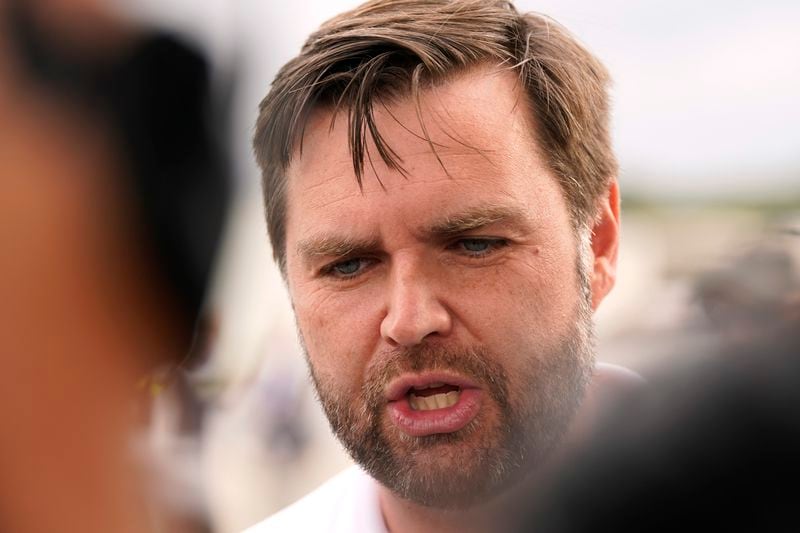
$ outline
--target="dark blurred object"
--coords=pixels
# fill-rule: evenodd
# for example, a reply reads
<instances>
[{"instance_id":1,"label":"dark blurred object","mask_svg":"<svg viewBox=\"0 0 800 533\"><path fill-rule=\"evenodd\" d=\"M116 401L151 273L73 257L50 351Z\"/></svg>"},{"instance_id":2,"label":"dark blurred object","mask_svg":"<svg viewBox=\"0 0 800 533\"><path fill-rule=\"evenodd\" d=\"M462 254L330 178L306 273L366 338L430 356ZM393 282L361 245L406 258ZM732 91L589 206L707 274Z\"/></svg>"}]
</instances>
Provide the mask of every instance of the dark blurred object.
<instances>
[{"instance_id":1,"label":"dark blurred object","mask_svg":"<svg viewBox=\"0 0 800 533\"><path fill-rule=\"evenodd\" d=\"M148 33L125 35L122 44L92 51L75 38L38 25L31 2L16 0L9 4L11 36L27 78L91 119L103 121L119 147L128 179L129 196L140 222L142 240L152 248L156 262L164 277L164 288L175 296L190 324L199 315L217 244L222 232L230 190L227 157L222 143L227 130L227 112L222 101L211 98L208 63L198 52L168 35Z\"/></svg>"},{"instance_id":2,"label":"dark blurred object","mask_svg":"<svg viewBox=\"0 0 800 533\"><path fill-rule=\"evenodd\" d=\"M697 531L800 532L798 509L800 469L800 323L788 322L763 328L748 342L730 346L711 360L660 378L616 405L587 445L577 450L543 493L537 512L526 519L518 530L560 533L586 532Z\"/></svg>"}]
</instances>

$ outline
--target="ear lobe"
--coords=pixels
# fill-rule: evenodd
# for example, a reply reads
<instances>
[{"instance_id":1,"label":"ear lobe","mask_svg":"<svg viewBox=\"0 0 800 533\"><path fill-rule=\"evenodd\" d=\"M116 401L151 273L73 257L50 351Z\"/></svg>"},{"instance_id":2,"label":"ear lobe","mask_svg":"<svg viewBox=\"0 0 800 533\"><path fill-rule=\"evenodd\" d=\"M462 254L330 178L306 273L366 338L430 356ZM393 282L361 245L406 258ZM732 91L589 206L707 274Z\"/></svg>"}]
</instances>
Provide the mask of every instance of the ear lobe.
<instances>
[{"instance_id":1,"label":"ear lobe","mask_svg":"<svg viewBox=\"0 0 800 533\"><path fill-rule=\"evenodd\" d=\"M620 206L619 189L617 179L613 178L606 193L600 200L596 217L592 226L591 245L593 256L593 270L591 279L592 299L592 309L596 310L600 303L613 287L616 279L616 270L620 228Z\"/></svg>"}]
</instances>

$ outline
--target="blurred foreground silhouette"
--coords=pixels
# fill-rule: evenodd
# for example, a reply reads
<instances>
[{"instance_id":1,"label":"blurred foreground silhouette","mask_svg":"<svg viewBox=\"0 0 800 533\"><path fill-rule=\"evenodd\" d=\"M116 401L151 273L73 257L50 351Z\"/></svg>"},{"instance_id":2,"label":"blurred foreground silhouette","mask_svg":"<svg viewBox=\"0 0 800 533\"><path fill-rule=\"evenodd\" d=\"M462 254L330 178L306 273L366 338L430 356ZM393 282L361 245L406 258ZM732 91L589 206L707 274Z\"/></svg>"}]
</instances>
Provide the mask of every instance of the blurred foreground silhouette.
<instances>
[{"instance_id":1,"label":"blurred foreground silhouette","mask_svg":"<svg viewBox=\"0 0 800 533\"><path fill-rule=\"evenodd\" d=\"M152 395L162 384L147 379L157 368L184 366L224 220L228 191L226 158L211 127L213 118L206 63L199 54L170 37L139 30L115 18L100 1L0 1L0 215L0 352L3 358L0 379L0 532L91 532L205 531L203 520L170 512L148 495L155 478L131 443L148 415Z\"/></svg>"}]
</instances>

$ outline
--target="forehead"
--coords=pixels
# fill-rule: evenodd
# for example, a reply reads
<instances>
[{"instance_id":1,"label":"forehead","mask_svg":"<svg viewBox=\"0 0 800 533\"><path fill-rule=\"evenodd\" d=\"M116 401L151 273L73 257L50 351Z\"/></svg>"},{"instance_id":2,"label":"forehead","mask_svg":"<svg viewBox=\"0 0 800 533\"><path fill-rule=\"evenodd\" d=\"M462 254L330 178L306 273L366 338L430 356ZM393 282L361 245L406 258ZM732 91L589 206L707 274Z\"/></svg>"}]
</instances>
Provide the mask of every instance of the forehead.
<instances>
[{"instance_id":1,"label":"forehead","mask_svg":"<svg viewBox=\"0 0 800 533\"><path fill-rule=\"evenodd\" d=\"M410 217L426 216L426 211L439 213L482 200L494 204L517 201L520 192L535 193L537 187L553 188L554 182L537 149L529 104L512 71L483 67L459 75L439 85L422 91L417 101L412 96L375 104L375 122L385 140L401 161L405 174L389 168L380 157L370 138L362 188L357 183L348 142L348 118L345 112L335 116L326 108L314 110L306 127L301 152L297 152L287 172L287 244L291 245L292 237L301 238L327 224L342 224L343 213L353 228L363 226L371 212L377 209L384 215L396 213Z\"/></svg>"}]
</instances>

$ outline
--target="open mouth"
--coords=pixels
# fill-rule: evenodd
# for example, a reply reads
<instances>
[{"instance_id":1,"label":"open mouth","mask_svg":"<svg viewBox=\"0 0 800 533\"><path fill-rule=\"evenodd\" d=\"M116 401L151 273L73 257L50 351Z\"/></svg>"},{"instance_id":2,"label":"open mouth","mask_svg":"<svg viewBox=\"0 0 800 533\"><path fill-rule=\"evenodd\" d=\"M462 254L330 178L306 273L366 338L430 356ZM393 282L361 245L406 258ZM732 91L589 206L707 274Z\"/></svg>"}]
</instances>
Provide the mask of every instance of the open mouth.
<instances>
[{"instance_id":1,"label":"open mouth","mask_svg":"<svg viewBox=\"0 0 800 533\"><path fill-rule=\"evenodd\" d=\"M447 408L457 404L461 393L461 388L455 385L437 382L424 386L410 388L407 394L409 404L412 410L419 411L428 411Z\"/></svg>"},{"instance_id":2,"label":"open mouth","mask_svg":"<svg viewBox=\"0 0 800 533\"><path fill-rule=\"evenodd\" d=\"M482 398L481 389L473 382L461 376L448 372L425 372L417 374L406 374L392 381L386 389L387 409L390 418L398 429L409 435L417 437L439 433L452 433L461 429L477 416L481 408Z\"/></svg>"}]
</instances>

